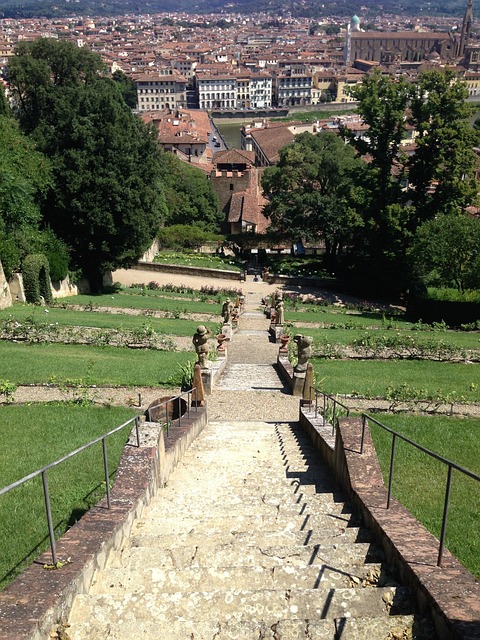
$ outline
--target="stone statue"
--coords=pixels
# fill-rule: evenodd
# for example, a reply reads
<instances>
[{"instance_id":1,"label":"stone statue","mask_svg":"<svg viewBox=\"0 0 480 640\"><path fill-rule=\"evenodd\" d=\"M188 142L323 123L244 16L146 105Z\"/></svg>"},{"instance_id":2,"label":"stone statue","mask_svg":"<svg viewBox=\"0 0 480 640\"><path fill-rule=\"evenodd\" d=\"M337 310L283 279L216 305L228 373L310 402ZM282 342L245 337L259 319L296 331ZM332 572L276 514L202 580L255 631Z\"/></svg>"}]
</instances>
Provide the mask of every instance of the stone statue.
<instances>
[{"instance_id":1,"label":"stone statue","mask_svg":"<svg viewBox=\"0 0 480 640\"><path fill-rule=\"evenodd\" d=\"M276 324L281 325L285 324L284 323L284 307L283 296L280 294L277 298L276 306L275 307L277 315L276 316Z\"/></svg>"},{"instance_id":2,"label":"stone statue","mask_svg":"<svg viewBox=\"0 0 480 640\"><path fill-rule=\"evenodd\" d=\"M208 340L211 335L211 330L203 325L199 325L193 337L192 341L196 351L198 358L198 363L202 369L208 369L208 357L209 349Z\"/></svg>"},{"instance_id":3,"label":"stone statue","mask_svg":"<svg viewBox=\"0 0 480 640\"><path fill-rule=\"evenodd\" d=\"M234 308L230 298L227 298L223 304L221 314L223 318L224 324L230 324L231 320L231 317L233 309Z\"/></svg>"},{"instance_id":4,"label":"stone statue","mask_svg":"<svg viewBox=\"0 0 480 640\"><path fill-rule=\"evenodd\" d=\"M294 336L293 341L297 344L298 356L298 362L294 369L294 373L302 373L306 372L308 361L312 354L312 346L313 338L309 336L305 336L298 334Z\"/></svg>"}]
</instances>

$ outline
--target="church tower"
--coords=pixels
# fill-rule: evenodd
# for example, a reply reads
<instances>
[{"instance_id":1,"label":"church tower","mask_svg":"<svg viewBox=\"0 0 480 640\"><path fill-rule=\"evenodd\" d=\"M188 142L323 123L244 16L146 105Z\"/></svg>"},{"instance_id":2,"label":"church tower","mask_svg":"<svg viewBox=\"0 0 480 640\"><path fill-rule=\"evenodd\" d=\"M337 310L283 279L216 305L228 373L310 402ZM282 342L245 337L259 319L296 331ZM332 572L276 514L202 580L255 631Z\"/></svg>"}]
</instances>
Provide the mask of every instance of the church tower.
<instances>
[{"instance_id":1,"label":"church tower","mask_svg":"<svg viewBox=\"0 0 480 640\"><path fill-rule=\"evenodd\" d=\"M457 57L464 57L465 53L465 48L469 41L470 40L473 21L473 0L467 0L467 5L463 20L461 34L460 39L456 53Z\"/></svg>"}]
</instances>

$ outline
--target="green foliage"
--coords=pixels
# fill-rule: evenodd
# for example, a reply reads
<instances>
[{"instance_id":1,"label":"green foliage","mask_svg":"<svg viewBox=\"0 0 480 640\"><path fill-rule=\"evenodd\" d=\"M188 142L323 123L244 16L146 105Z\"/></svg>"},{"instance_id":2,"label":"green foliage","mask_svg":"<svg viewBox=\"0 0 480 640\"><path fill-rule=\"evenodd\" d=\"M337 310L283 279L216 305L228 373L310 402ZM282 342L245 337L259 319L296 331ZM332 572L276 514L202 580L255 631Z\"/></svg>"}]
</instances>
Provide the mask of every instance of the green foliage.
<instances>
[{"instance_id":1,"label":"green foliage","mask_svg":"<svg viewBox=\"0 0 480 640\"><path fill-rule=\"evenodd\" d=\"M125 102L131 109L135 109L137 106L137 93L136 84L133 80L120 70L116 70L112 75L112 79L117 83L124 98Z\"/></svg>"},{"instance_id":2,"label":"green foliage","mask_svg":"<svg viewBox=\"0 0 480 640\"><path fill-rule=\"evenodd\" d=\"M26 227L36 227L40 220L40 209L39 205L50 184L50 168L47 159L37 151L31 141L22 135L13 119L0 114L0 230L10 234Z\"/></svg>"},{"instance_id":3,"label":"green foliage","mask_svg":"<svg viewBox=\"0 0 480 640\"><path fill-rule=\"evenodd\" d=\"M22 126L37 142L39 148L51 159L54 185L43 208L45 222L71 249L72 269L82 269L94 291L101 288L103 271L133 265L148 247L166 212L160 176L163 155L155 141L155 134L135 116L126 105L118 83L98 75L103 67L100 58L85 48L79 48L69 42L40 39L31 43L20 43L10 65L10 77L18 114Z\"/></svg>"},{"instance_id":4,"label":"green foliage","mask_svg":"<svg viewBox=\"0 0 480 640\"><path fill-rule=\"evenodd\" d=\"M422 222L442 214L457 214L475 202L478 190L475 178L476 157L471 148L478 142L478 133L471 128L467 120L470 110L464 101L468 94L465 83L458 80L451 70L424 72L416 85L377 73L365 77L361 85L353 89L352 93L359 101L358 109L369 129L368 137L356 138L353 133L344 128L343 134L361 155L368 154L371 158L362 191L364 229L357 235L349 261L350 269L348 276L367 293L397 295L408 288L410 275L407 254L417 228ZM418 132L416 153L409 157L401 152L401 142L405 135L407 123Z\"/></svg>"},{"instance_id":5,"label":"green foliage","mask_svg":"<svg viewBox=\"0 0 480 640\"><path fill-rule=\"evenodd\" d=\"M362 222L356 208L355 183L362 178L363 163L354 157L353 149L345 145L339 137L332 133L326 132L315 136L308 133L300 134L291 145L284 147L280 152L280 159L277 166L267 168L262 177L262 187L269 200L264 213L270 217L274 228L293 240L304 237L307 233L311 237L324 240L327 264L330 269L334 268L337 255L350 240Z\"/></svg>"},{"instance_id":6,"label":"green foliage","mask_svg":"<svg viewBox=\"0 0 480 640\"><path fill-rule=\"evenodd\" d=\"M213 233L194 226L183 224L176 224L171 226L165 227L159 230L157 234L158 239L162 248L178 251L185 249L197 249L208 242L214 242L219 240L220 236Z\"/></svg>"},{"instance_id":7,"label":"green foliage","mask_svg":"<svg viewBox=\"0 0 480 640\"><path fill-rule=\"evenodd\" d=\"M475 201L478 191L475 173L477 165L477 157L473 150L479 141L479 133L470 126L468 119L472 112L472 107L466 103L468 92L466 83L458 80L454 71L448 69L441 71L432 71L421 74L418 82L411 89L410 113L409 122L414 126L417 133L416 142L417 148L407 164L410 187L409 194L416 209L416 218L420 221L431 219L439 214L459 213ZM429 189L436 182L435 190Z\"/></svg>"},{"instance_id":8,"label":"green foliage","mask_svg":"<svg viewBox=\"0 0 480 640\"><path fill-rule=\"evenodd\" d=\"M468 289L480 289L480 225L478 221L463 215L442 215L423 224L418 230L410 251L410 257L414 272L424 286L447 287L453 287L462 292Z\"/></svg>"},{"instance_id":9,"label":"green foliage","mask_svg":"<svg viewBox=\"0 0 480 640\"><path fill-rule=\"evenodd\" d=\"M31 303L39 304L42 298L47 303L52 302L52 294L50 284L49 265L46 256L42 254L30 254L25 257L22 264L22 269L24 288L26 300Z\"/></svg>"},{"instance_id":10,"label":"green foliage","mask_svg":"<svg viewBox=\"0 0 480 640\"><path fill-rule=\"evenodd\" d=\"M166 189L166 196L168 212L164 222L167 226L178 225L190 225L206 231L217 233L223 220L224 216L219 207L218 199L210 181L202 170L181 161L173 154L169 153L164 156L160 170L162 181Z\"/></svg>"},{"instance_id":11,"label":"green foliage","mask_svg":"<svg viewBox=\"0 0 480 640\"><path fill-rule=\"evenodd\" d=\"M10 403L14 401L14 395L17 388L16 384L4 379L0 379L0 396L3 396L6 403Z\"/></svg>"}]
</instances>

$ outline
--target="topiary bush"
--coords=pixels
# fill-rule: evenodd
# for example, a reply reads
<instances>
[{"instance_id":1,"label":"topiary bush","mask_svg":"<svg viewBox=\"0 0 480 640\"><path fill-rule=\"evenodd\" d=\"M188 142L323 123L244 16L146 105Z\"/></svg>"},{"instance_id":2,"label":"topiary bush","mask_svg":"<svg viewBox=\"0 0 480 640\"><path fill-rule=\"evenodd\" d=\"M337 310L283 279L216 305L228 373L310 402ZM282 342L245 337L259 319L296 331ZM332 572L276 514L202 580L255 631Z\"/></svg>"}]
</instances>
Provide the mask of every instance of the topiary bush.
<instances>
[{"instance_id":1,"label":"topiary bush","mask_svg":"<svg viewBox=\"0 0 480 640\"><path fill-rule=\"evenodd\" d=\"M44 254L29 254L24 259L22 265L22 271L25 296L28 303L40 304L42 296L46 303L52 303L52 295L50 281L49 264L47 258Z\"/></svg>"}]
</instances>

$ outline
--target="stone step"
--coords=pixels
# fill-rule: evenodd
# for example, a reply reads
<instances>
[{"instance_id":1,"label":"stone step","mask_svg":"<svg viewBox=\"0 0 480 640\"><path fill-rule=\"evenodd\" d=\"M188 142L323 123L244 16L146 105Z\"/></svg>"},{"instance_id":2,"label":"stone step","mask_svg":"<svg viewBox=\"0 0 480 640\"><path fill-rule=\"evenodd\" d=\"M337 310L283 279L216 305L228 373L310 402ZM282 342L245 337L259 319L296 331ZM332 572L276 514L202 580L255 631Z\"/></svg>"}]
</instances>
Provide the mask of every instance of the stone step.
<instances>
[{"instance_id":1,"label":"stone step","mask_svg":"<svg viewBox=\"0 0 480 640\"><path fill-rule=\"evenodd\" d=\"M143 532L153 532L163 535L187 534L193 530L199 533L203 532L207 538L210 532L223 531L226 535L230 532L250 530L259 531L294 531L307 534L313 530L322 530L343 532L346 527L358 525L358 521L356 517L349 514L329 515L318 517L313 516L284 518L283 517L261 516L257 514L241 515L230 514L222 517L211 517L207 515L201 519L192 517L177 515L165 519L155 520L147 512L143 518L139 520L135 530L141 528Z\"/></svg>"},{"instance_id":2,"label":"stone step","mask_svg":"<svg viewBox=\"0 0 480 640\"><path fill-rule=\"evenodd\" d=\"M321 620L313 622L309 620L276 620L270 619L266 623L262 618L252 621L203 621L191 620L179 622L169 622L167 635L159 634L159 624L146 621L138 622L126 621L121 624L111 623L102 624L94 620L80 624L76 624L68 630L69 636L74 640L97 640L101 638L107 638L111 640L131 640L139 638L143 640L193 640L265 640L297 640L301 639L318 640L332 640L335 636L335 623L330 620Z\"/></svg>"},{"instance_id":3,"label":"stone step","mask_svg":"<svg viewBox=\"0 0 480 640\"><path fill-rule=\"evenodd\" d=\"M254 364L228 363L222 375L216 385L217 389L242 390L282 390L285 386L283 382L272 364Z\"/></svg>"},{"instance_id":4,"label":"stone step","mask_svg":"<svg viewBox=\"0 0 480 640\"><path fill-rule=\"evenodd\" d=\"M413 615L405 616L397 615L399 616L392 616L373 618L357 617L359 618L340 618L335 620L336 633L335 638L341 638L341 640L375 640L379 639L396 640L401 640L414 637L417 638L421 637L426 639L427 636L412 635L412 631L415 619Z\"/></svg>"},{"instance_id":5,"label":"stone step","mask_svg":"<svg viewBox=\"0 0 480 640\"><path fill-rule=\"evenodd\" d=\"M70 618L71 625L95 618L104 624L119 625L122 621L151 622L158 624L158 638L171 638L170 625L175 621L181 622L189 620L206 621L226 620L233 624L245 620L271 620L273 625L278 620L293 618L317 621L327 618L367 618L386 617L393 614L410 615L412 606L409 595L403 588L387 587L366 589L344 588L331 590L307 589L265 590L226 590L185 593L179 592L170 593L166 592L137 594L126 593L120 598L114 594L84 595L77 596ZM395 602L395 609L389 607L391 602Z\"/></svg>"},{"instance_id":6,"label":"stone step","mask_svg":"<svg viewBox=\"0 0 480 640\"><path fill-rule=\"evenodd\" d=\"M170 533L160 534L155 526L149 527L149 521L138 521L134 526L131 537L131 546L141 546L160 547L167 549L173 546L178 547L204 544L207 540L210 545L226 544L232 542L239 544L263 546L286 545L300 546L304 545L345 543L370 542L370 534L368 530L355 527L346 527L339 529L319 529L300 532L287 530L279 531L259 531L255 530L237 531L227 531L222 527L213 528L195 527L190 531L185 533Z\"/></svg>"},{"instance_id":7,"label":"stone step","mask_svg":"<svg viewBox=\"0 0 480 640\"><path fill-rule=\"evenodd\" d=\"M191 500L187 501L179 500L175 503L165 501L152 507L148 512L148 516L152 518L161 518L176 514L180 508L187 517L202 517L208 507L208 517L217 517L230 514L233 509L237 515L262 515L274 517L304 517L308 516L320 518L326 515L344 515L352 513L351 508L340 502L336 503L327 496L323 497L319 496L311 496L308 502L295 503L284 500L265 503L260 499L249 499L247 504L239 498L236 502L232 496L228 501L210 504L204 495L203 500L199 498L193 505Z\"/></svg>"},{"instance_id":8,"label":"stone step","mask_svg":"<svg viewBox=\"0 0 480 640\"><path fill-rule=\"evenodd\" d=\"M281 566L270 569L258 566L240 567L209 567L178 570L144 566L130 573L123 568L112 568L99 573L91 587L90 595L131 593L135 595L149 593L211 591L233 589L263 590L299 588L306 589L331 589L352 587L363 588L362 584L370 584L370 577L379 575L382 586L396 586L395 580L383 574L381 564L372 564L367 567L361 566L354 567L351 571L338 571L328 565L308 566L298 569L289 566L285 567Z\"/></svg>"},{"instance_id":9,"label":"stone step","mask_svg":"<svg viewBox=\"0 0 480 640\"><path fill-rule=\"evenodd\" d=\"M376 618L338 618L334 621L326 620L315 621L298 619L271 621L266 622L262 620L255 621L219 622L194 621L174 622L169 625L168 640L247 640L261 639L266 640L332 640L337 637L343 640L377 640L412 637L412 629L414 621L413 616L392 616ZM111 640L130 640L141 637L145 640L158 640L158 624L146 622L141 624L126 621L123 625L101 625L95 622L90 622L75 626L73 631L68 630L73 640L90 640L107 637Z\"/></svg>"},{"instance_id":10,"label":"stone step","mask_svg":"<svg viewBox=\"0 0 480 640\"><path fill-rule=\"evenodd\" d=\"M253 566L271 569L282 565L294 567L319 566L325 564L342 571L357 567L367 562L375 563L384 558L379 555L376 547L367 543L341 543L306 546L268 546L262 547L237 544L233 542L220 545L193 545L167 549L137 546L126 546L121 552L110 559L109 568L123 568L129 571L135 571L144 567L149 567L178 569L199 567L212 568L220 568L224 566Z\"/></svg>"}]
</instances>

